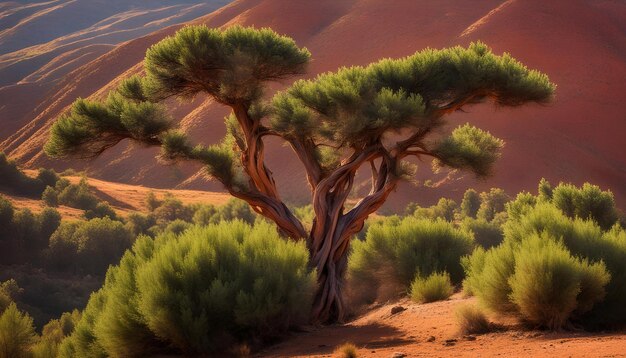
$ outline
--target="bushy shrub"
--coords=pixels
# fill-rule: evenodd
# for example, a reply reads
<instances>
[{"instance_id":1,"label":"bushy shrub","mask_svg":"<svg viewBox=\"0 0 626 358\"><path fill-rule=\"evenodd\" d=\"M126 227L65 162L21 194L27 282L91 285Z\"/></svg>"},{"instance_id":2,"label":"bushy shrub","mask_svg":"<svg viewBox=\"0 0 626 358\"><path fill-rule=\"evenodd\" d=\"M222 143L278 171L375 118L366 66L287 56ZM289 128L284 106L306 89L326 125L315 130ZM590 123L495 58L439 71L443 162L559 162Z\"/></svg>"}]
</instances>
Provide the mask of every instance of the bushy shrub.
<instances>
[{"instance_id":1,"label":"bushy shrub","mask_svg":"<svg viewBox=\"0 0 626 358\"><path fill-rule=\"evenodd\" d=\"M591 264L587 261L573 258L564 245L545 233L541 235L534 235L522 242L515 256L515 270L509 281L511 289L510 299L518 308L523 319L537 325L551 329L562 329L573 314L579 315L591 309L595 303L602 300L605 295L605 285L610 281L610 276L602 262Z\"/></svg>"},{"instance_id":2,"label":"bushy shrub","mask_svg":"<svg viewBox=\"0 0 626 358\"><path fill-rule=\"evenodd\" d=\"M18 285L14 279L10 279L0 283L0 314L4 312L5 308L6 310L10 304L14 302L17 298L23 291Z\"/></svg>"},{"instance_id":3,"label":"bushy shrub","mask_svg":"<svg viewBox=\"0 0 626 358\"><path fill-rule=\"evenodd\" d=\"M544 178L542 178L539 183L538 186L538 199L542 201L546 201L548 202L552 201L553 193L553 189L550 183Z\"/></svg>"},{"instance_id":4,"label":"bushy shrub","mask_svg":"<svg viewBox=\"0 0 626 358\"><path fill-rule=\"evenodd\" d=\"M527 295L532 291L524 285L532 285L536 291L528 301L544 307L546 314L552 313L553 323L536 317L540 316L529 308L521 314L527 319L551 327L563 326L565 320L572 319L589 326L611 325L626 322L626 309L622 303L626 298L626 234L621 227L617 226L605 233L594 221L569 218L553 205L543 200L526 210L517 218L510 218L504 226L505 240L501 245L486 251L478 250L471 256L462 260L467 276L463 286L478 296L486 306L496 311L520 313L522 306L531 307L529 303L523 303L522 297L512 291L514 284ZM563 295L559 299L560 316L549 306L550 286ZM599 265L600 261L612 279L604 281L603 269ZM552 272L553 276L539 275L539 272ZM539 295L547 295L542 302ZM530 244L531 249L521 250ZM575 295L570 293L579 290ZM607 294L600 294L602 290Z\"/></svg>"},{"instance_id":5,"label":"bushy shrub","mask_svg":"<svg viewBox=\"0 0 626 358\"><path fill-rule=\"evenodd\" d=\"M130 213L126 219L126 227L132 234L132 236L136 237L140 235L150 235L150 228L156 225L156 220L152 214L145 215L140 213Z\"/></svg>"},{"instance_id":6,"label":"bushy shrub","mask_svg":"<svg viewBox=\"0 0 626 358\"><path fill-rule=\"evenodd\" d=\"M0 315L0 358L23 358L30 357L30 350L36 339L36 334L34 330L32 318L25 313L19 311L15 303L11 303L7 309Z\"/></svg>"},{"instance_id":7,"label":"bushy shrub","mask_svg":"<svg viewBox=\"0 0 626 358\"><path fill-rule=\"evenodd\" d=\"M287 242L279 237L274 227L263 223L251 227L241 222L230 222L202 227L193 227L182 234L164 233L154 239L143 237L137 240L132 250L125 254L119 266L110 268L103 288L92 296L75 331L61 346L60 357L87 356L144 356L152 351L175 349L186 354L197 355L211 353L221 349L226 345L252 337L264 337L275 334L308 317L316 275L308 270L308 254L304 243Z\"/></svg>"},{"instance_id":8,"label":"bushy shrub","mask_svg":"<svg viewBox=\"0 0 626 358\"><path fill-rule=\"evenodd\" d=\"M36 178L32 178L22 172L14 161L8 159L4 153L0 151L0 179L0 188L2 189L9 190L19 195L22 195L30 197L40 197L47 184L48 185L54 185L58 177L52 170L40 169L38 176Z\"/></svg>"},{"instance_id":9,"label":"bushy shrub","mask_svg":"<svg viewBox=\"0 0 626 358\"><path fill-rule=\"evenodd\" d=\"M474 305L468 304L458 306L455 310L455 315L461 334L469 335L470 334L482 334L490 332L493 328L493 326L483 311Z\"/></svg>"},{"instance_id":10,"label":"bushy shrub","mask_svg":"<svg viewBox=\"0 0 626 358\"><path fill-rule=\"evenodd\" d=\"M389 284L394 284L393 289L399 294L406 291L418 272L426 277L433 273L445 271L449 273L453 283L459 283L463 277L463 271L459 261L461 257L470 253L474 245L471 235L464 231L456 228L450 223L442 220L433 221L411 217L402 219L395 219L385 220L370 226L365 241L354 241L348 267L348 276L351 289L357 296L360 291L365 294L362 299L370 301L376 298L377 291L382 288L387 289Z\"/></svg>"},{"instance_id":11,"label":"bushy shrub","mask_svg":"<svg viewBox=\"0 0 626 358\"><path fill-rule=\"evenodd\" d=\"M448 272L444 272L442 273L433 273L427 277L422 277L418 274L413 281L411 285L410 292L411 299L415 302L420 303L425 303L444 300L450 297L454 291Z\"/></svg>"},{"instance_id":12,"label":"bushy shrub","mask_svg":"<svg viewBox=\"0 0 626 358\"><path fill-rule=\"evenodd\" d=\"M497 214L505 211L505 207L506 203L510 200L509 196L501 189L497 188L493 188L488 192L484 192L480 194L481 199L481 203L477 214L477 218L482 219L486 221L493 221Z\"/></svg>"},{"instance_id":13,"label":"bushy shrub","mask_svg":"<svg viewBox=\"0 0 626 358\"><path fill-rule=\"evenodd\" d=\"M59 191L58 198L59 205L60 204L83 210L93 210L100 201L96 196L91 193L86 178L82 178L78 184L73 184L65 185L64 181L62 188L56 189Z\"/></svg>"},{"instance_id":14,"label":"bushy shrub","mask_svg":"<svg viewBox=\"0 0 626 358\"><path fill-rule=\"evenodd\" d=\"M59 319L54 319L47 323L43 328L41 336L39 340L32 348L33 358L55 358L58 356L59 346L63 339L71 334L74 330L74 328L80 319L80 313L77 309L70 313L65 311Z\"/></svg>"},{"instance_id":15,"label":"bushy shrub","mask_svg":"<svg viewBox=\"0 0 626 358\"><path fill-rule=\"evenodd\" d=\"M457 211L458 207L457 203L453 200L444 198L441 198L436 205L427 208L423 208L418 206L414 209L413 215L418 218L435 220L436 219L442 219L451 222L455 219L455 215Z\"/></svg>"},{"instance_id":16,"label":"bushy shrub","mask_svg":"<svg viewBox=\"0 0 626 358\"><path fill-rule=\"evenodd\" d=\"M59 204L58 193L53 187L49 186L48 185L44 191L43 190L42 196L41 198L45 205L52 207L57 207Z\"/></svg>"},{"instance_id":17,"label":"bushy shrub","mask_svg":"<svg viewBox=\"0 0 626 358\"><path fill-rule=\"evenodd\" d=\"M480 195L476 191L472 189L468 189L464 194L460 207L460 212L462 217L476 218L479 210L481 203Z\"/></svg>"},{"instance_id":18,"label":"bushy shrub","mask_svg":"<svg viewBox=\"0 0 626 358\"><path fill-rule=\"evenodd\" d=\"M54 170L50 169L40 168L37 175L36 179L39 180L42 184L44 188L49 187L47 186L54 187L59 179L60 179L58 175Z\"/></svg>"},{"instance_id":19,"label":"bushy shrub","mask_svg":"<svg viewBox=\"0 0 626 358\"><path fill-rule=\"evenodd\" d=\"M172 196L167 196L164 200L159 207L154 210L154 216L157 222L157 224L163 227L168 223L178 219L188 222L191 222L193 217L193 212L192 208L183 204L182 201Z\"/></svg>"},{"instance_id":20,"label":"bushy shrub","mask_svg":"<svg viewBox=\"0 0 626 358\"><path fill-rule=\"evenodd\" d=\"M50 245L48 255L48 261L55 269L66 270L71 269L76 272L103 275L109 264L116 262L132 244L132 235L125 227L123 223L106 218L97 218L84 222L65 222L50 236Z\"/></svg>"},{"instance_id":21,"label":"bushy shrub","mask_svg":"<svg viewBox=\"0 0 626 358\"><path fill-rule=\"evenodd\" d=\"M100 202L92 209L85 210L84 217L89 220L95 218L103 218L107 217L113 220L119 220L117 215L113 208L109 204L105 202Z\"/></svg>"},{"instance_id":22,"label":"bushy shrub","mask_svg":"<svg viewBox=\"0 0 626 358\"><path fill-rule=\"evenodd\" d=\"M618 216L613 195L610 191L603 191L597 186L585 182L582 187L578 189L575 185L561 183L553 190L552 197L552 203L570 218L592 219L605 230L608 229L617 222Z\"/></svg>"},{"instance_id":23,"label":"bushy shrub","mask_svg":"<svg viewBox=\"0 0 626 358\"><path fill-rule=\"evenodd\" d=\"M536 197L531 194L526 192L522 192L517 195L515 199L507 203L506 204L506 209L507 217L513 220L518 220L534 207L538 201L537 197Z\"/></svg>"},{"instance_id":24,"label":"bushy shrub","mask_svg":"<svg viewBox=\"0 0 626 358\"><path fill-rule=\"evenodd\" d=\"M153 191L149 191L146 197L145 203L150 213L151 212L152 212L162 205L162 201L158 200L155 193Z\"/></svg>"},{"instance_id":25,"label":"bushy shrub","mask_svg":"<svg viewBox=\"0 0 626 358\"><path fill-rule=\"evenodd\" d=\"M0 230L5 230L11 225L13 218L14 213L14 209L12 203L4 197L0 195Z\"/></svg>"},{"instance_id":26,"label":"bushy shrub","mask_svg":"<svg viewBox=\"0 0 626 358\"><path fill-rule=\"evenodd\" d=\"M475 242L482 247L487 249L500 244L503 240L503 232L501 226L494 222L488 222L482 219L474 219L467 217L461 223L461 228L466 231L472 233Z\"/></svg>"}]
</instances>

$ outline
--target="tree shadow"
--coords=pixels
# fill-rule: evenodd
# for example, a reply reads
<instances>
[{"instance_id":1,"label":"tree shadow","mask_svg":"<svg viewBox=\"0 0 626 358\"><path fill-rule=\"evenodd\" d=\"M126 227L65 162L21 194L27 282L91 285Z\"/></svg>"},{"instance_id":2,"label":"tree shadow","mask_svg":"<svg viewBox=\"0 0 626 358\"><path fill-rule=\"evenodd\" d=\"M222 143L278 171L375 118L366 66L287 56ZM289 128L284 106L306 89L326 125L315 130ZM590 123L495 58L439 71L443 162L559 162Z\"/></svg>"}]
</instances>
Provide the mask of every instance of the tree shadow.
<instances>
[{"instance_id":1,"label":"tree shadow","mask_svg":"<svg viewBox=\"0 0 626 358\"><path fill-rule=\"evenodd\" d=\"M345 325L327 326L311 332L293 333L282 341L261 351L257 356L260 357L282 357L299 355L312 356L323 355L332 353L337 347L347 342L351 342L359 348L376 349L394 347L414 342L416 340L402 337L403 332L394 327L377 323L359 326Z\"/></svg>"}]
</instances>

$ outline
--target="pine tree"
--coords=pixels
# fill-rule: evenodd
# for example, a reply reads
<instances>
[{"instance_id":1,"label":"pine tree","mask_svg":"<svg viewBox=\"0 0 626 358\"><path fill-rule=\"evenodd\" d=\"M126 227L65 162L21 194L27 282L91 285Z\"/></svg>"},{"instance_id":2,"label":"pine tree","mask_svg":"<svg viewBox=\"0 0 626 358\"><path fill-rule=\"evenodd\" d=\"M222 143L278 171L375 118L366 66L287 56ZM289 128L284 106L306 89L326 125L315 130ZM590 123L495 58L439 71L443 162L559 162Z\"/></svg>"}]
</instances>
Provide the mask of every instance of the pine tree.
<instances>
[{"instance_id":1,"label":"pine tree","mask_svg":"<svg viewBox=\"0 0 626 358\"><path fill-rule=\"evenodd\" d=\"M190 26L152 46L147 52L144 64L145 74L128 78L103 101L80 99L53 126L46 150L50 156L94 157L126 138L162 148L162 157L171 160L190 160L204 163L209 174L222 183L230 194L245 201L258 213L274 221L284 236L307 241L312 264L317 268L319 288L312 313L313 320L327 322L342 319L345 310L341 289L347 261L350 239L361 230L367 217L380 207L401 180L414 174L408 158L433 158L439 165L472 171L479 176L487 176L504 142L469 124L460 126L444 137L436 135L446 123L445 116L466 106L491 99L499 106L517 106L530 102L548 102L556 89L545 74L527 68L507 54L497 56L483 43L440 50L427 49L401 59L385 59L364 67L356 66L320 75L313 79L296 81L291 87L268 100L264 93L269 82L304 74L310 59L308 50L298 47L293 40L266 29L232 27L225 30L210 29L205 26ZM309 233L280 197L271 171L265 164L264 141L267 136L279 137L289 144L302 163L313 195L314 222ZM194 145L185 133L179 130L161 102L169 97L190 98L200 94L208 96L233 110L226 119L227 135L220 144ZM357 169L371 167L371 191L349 210L344 206L353 187Z\"/></svg>"}]
</instances>

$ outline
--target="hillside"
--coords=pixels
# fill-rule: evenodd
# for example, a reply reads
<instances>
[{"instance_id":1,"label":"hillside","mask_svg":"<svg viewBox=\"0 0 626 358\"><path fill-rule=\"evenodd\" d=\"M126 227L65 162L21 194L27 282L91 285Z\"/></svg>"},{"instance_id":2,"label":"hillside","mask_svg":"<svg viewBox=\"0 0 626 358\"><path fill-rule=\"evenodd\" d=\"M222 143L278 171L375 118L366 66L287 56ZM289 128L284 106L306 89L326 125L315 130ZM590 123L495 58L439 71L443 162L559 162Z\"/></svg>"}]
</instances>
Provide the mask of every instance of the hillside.
<instances>
[{"instance_id":1,"label":"hillside","mask_svg":"<svg viewBox=\"0 0 626 358\"><path fill-rule=\"evenodd\" d=\"M89 178L88 181L90 188L97 198L110 204L113 209L119 214L124 217L131 212L148 212L148 208L146 204L146 198L149 192L153 192L159 200L164 197L167 192L171 194L185 204L193 204L198 203L218 205L224 204L230 199L230 195L224 194L193 190L166 190L112 182ZM45 205L41 200L2 193L17 208L27 208L37 213L44 209ZM64 219L81 219L85 211L78 209L61 205L57 209ZM81 180L81 176L65 176L71 183L76 184ZM27 171L29 175L35 176L34 171Z\"/></svg>"},{"instance_id":2,"label":"hillside","mask_svg":"<svg viewBox=\"0 0 626 358\"><path fill-rule=\"evenodd\" d=\"M124 1L84 0L22 1L0 3L0 116L6 121L0 130L0 137L5 138L34 118L33 114L46 109L39 106L67 74L107 53L123 42L134 39L171 25L189 21L227 4L230 0L213 0L209 1L191 0L174 1L170 0Z\"/></svg>"},{"instance_id":3,"label":"hillside","mask_svg":"<svg viewBox=\"0 0 626 358\"><path fill-rule=\"evenodd\" d=\"M388 208L399 209L411 200L427 204L442 196L460 197L466 188L472 186L480 190L498 185L511 193L523 190L534 190L539 179L545 177L552 182L567 181L577 184L589 181L613 191L620 206L626 205L626 158L621 138L626 131L622 105L626 99L626 18L626 4L616 0L557 0L548 2L537 0L485 0L469 2L456 0L431 1L421 0L405 0L390 2L379 0L304 1L240 0L188 23L202 23L215 27L237 24L270 27L295 39L299 45L307 47L314 56L308 77L346 65L365 64L383 57L398 57L408 55L426 47L443 47L483 40L497 53L509 52L528 66L546 72L558 86L556 101L548 106L532 106L511 110L482 105L451 116L451 124L473 123L504 139L507 144L492 178L478 182L469 176L434 177L434 187L403 185L391 199ZM59 78L49 89L10 86L0 89L0 112L4 128L0 132L0 148L28 167L49 166L62 169L70 166L88 170L89 175L108 180L159 187L181 187L210 190L221 190L216 183L207 182L197 166L163 167L154 160L157 149L138 148L123 142L92 162L71 162L51 161L40 151L52 122L76 97L103 96L121 77L141 70L140 63L147 47L181 27L174 25L124 43ZM226 111L205 98L198 98L190 103L171 102L173 113L198 141L213 142L224 133L222 119ZM308 195L297 159L279 143L273 142L268 147L268 160L287 199L294 202L304 202ZM423 180L433 177L425 165L417 178ZM55 66L51 65L50 70L42 69L35 77L45 77Z\"/></svg>"}]
</instances>

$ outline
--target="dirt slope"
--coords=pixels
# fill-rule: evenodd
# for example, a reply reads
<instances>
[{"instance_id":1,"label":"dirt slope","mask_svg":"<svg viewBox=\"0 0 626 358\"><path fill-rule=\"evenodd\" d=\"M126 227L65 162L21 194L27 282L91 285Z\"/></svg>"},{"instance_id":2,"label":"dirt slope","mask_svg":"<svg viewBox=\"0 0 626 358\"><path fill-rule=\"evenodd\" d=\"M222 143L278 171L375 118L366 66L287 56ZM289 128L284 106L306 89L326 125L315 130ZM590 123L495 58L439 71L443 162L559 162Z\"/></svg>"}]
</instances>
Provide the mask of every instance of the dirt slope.
<instances>
[{"instance_id":1,"label":"dirt slope","mask_svg":"<svg viewBox=\"0 0 626 358\"><path fill-rule=\"evenodd\" d=\"M213 0L209 1L191 0L174 1L168 0L127 1L117 0L54 0L50 1L24 1L4 3L0 8L0 112L0 118L5 118L6 124L0 128L0 137L4 138L32 120L40 112L48 106L40 106L68 73L94 60L113 49L122 42L134 39L170 25L189 21L223 6L231 0Z\"/></svg>"},{"instance_id":2,"label":"dirt slope","mask_svg":"<svg viewBox=\"0 0 626 358\"><path fill-rule=\"evenodd\" d=\"M447 301L418 305L407 300L392 304L383 305L370 311L363 316L345 325L313 329L309 332L297 333L260 353L258 357L332 357L335 348L347 342L357 345L359 357L391 357L396 353L402 353L409 357L493 357L497 356L516 357L626 357L626 332L614 332L610 334L578 332L557 332L529 331L519 326L512 320L495 320L503 327L501 331L482 335L476 335L469 338L459 333L454 313L457 306L465 304L475 304L475 299L462 299L458 293ZM391 308L398 305L407 309L402 312L391 316Z\"/></svg>"},{"instance_id":3,"label":"dirt slope","mask_svg":"<svg viewBox=\"0 0 626 358\"><path fill-rule=\"evenodd\" d=\"M553 182L568 181L579 184L587 180L612 190L621 206L626 205L626 154L621 138L626 131L626 122L622 107L626 97L626 3L616 0L484 0L476 1L444 0L435 2L424 0L324 0L318 1L240 0L192 22L216 26L242 25L269 26L296 39L299 45L305 46L314 54L309 76L346 65L365 64L383 57L405 56L426 47L442 47L482 40L492 47L496 53L509 52L529 66L546 72L558 86L556 102L547 106L531 106L512 110L483 105L469 108L467 113L454 114L450 119L452 124L474 123L504 139L507 144L493 178L479 182L468 176L454 176L434 188L402 186L387 206L396 210L412 200L426 204L446 195L458 198L468 186L483 189L499 185L512 194L521 190L534 190L540 178L545 177ZM148 46L177 30L177 25L125 43L66 75L45 96L38 106L18 120L7 111L2 121L22 123L24 117L32 120L14 133L2 132L0 148L28 166L52 165L57 168L72 166L89 169L90 176L129 183L164 187L181 186L219 191L219 185L207 182L198 172L198 167L163 168L153 159L156 149L136 148L123 143L96 160L86 163L51 161L40 153L51 121L78 96L102 96L124 75L141 70L140 62ZM222 118L226 111L203 97L191 103L172 103L174 113L198 141L211 142L223 134ZM269 161L288 200L298 202L305 201L308 195L297 159L277 142L268 149ZM36 89L5 92L0 88L0 106L21 107ZM424 180L432 176L424 164L418 178ZM439 183L444 177L439 175L433 182Z\"/></svg>"}]
</instances>

